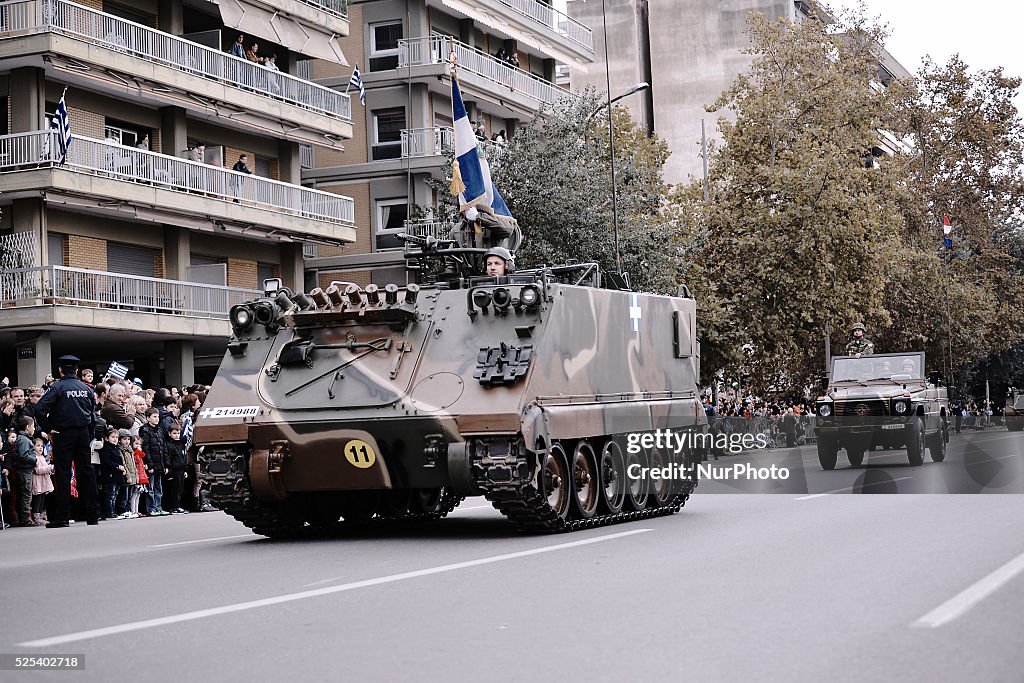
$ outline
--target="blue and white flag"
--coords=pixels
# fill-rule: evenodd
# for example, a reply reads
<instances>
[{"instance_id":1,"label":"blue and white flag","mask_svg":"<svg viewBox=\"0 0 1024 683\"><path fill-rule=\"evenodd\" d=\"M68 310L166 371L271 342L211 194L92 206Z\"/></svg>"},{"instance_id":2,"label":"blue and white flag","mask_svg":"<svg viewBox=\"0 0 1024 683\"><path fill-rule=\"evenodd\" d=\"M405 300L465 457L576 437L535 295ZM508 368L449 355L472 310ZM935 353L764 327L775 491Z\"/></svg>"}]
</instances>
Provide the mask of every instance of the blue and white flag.
<instances>
[{"instance_id":1,"label":"blue and white flag","mask_svg":"<svg viewBox=\"0 0 1024 683\"><path fill-rule=\"evenodd\" d=\"M478 148L478 142L463 101L456 75L452 73L452 97L455 145L455 160L453 164L453 177L450 190L452 194L459 196L460 210L463 212L472 207L494 214L511 217L508 207L492 181L489 166L486 159L481 157Z\"/></svg>"},{"instance_id":2,"label":"blue and white flag","mask_svg":"<svg viewBox=\"0 0 1024 683\"><path fill-rule=\"evenodd\" d=\"M116 362L111 362L111 363L107 370L105 377L114 377L121 380L125 379L128 370L127 366L125 366Z\"/></svg>"},{"instance_id":3,"label":"blue and white flag","mask_svg":"<svg viewBox=\"0 0 1024 683\"><path fill-rule=\"evenodd\" d=\"M350 88L355 87L359 92L361 104L365 106L365 98L366 92L357 63L354 68L346 89L346 94Z\"/></svg>"},{"instance_id":4,"label":"blue and white flag","mask_svg":"<svg viewBox=\"0 0 1024 683\"><path fill-rule=\"evenodd\" d=\"M65 102L66 88L65 88L59 101L57 107L56 112L50 122L51 129L55 131L60 151L60 162L61 166L65 163L68 150L72 140L71 125Z\"/></svg>"}]
</instances>

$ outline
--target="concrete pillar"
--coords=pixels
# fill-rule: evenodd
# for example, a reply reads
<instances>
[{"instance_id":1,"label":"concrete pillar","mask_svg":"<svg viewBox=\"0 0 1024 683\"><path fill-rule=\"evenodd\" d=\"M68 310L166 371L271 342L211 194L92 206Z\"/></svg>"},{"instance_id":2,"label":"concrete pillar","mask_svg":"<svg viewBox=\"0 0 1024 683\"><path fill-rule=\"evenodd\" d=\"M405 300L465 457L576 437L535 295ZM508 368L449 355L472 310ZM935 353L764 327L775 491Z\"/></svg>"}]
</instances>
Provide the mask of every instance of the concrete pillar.
<instances>
[{"instance_id":1,"label":"concrete pillar","mask_svg":"<svg viewBox=\"0 0 1024 683\"><path fill-rule=\"evenodd\" d=\"M410 23L406 37L411 38L430 36L430 29L429 18L426 6L425 0L409 0L408 4L409 10L409 15L408 19Z\"/></svg>"},{"instance_id":2,"label":"concrete pillar","mask_svg":"<svg viewBox=\"0 0 1024 683\"><path fill-rule=\"evenodd\" d=\"M181 386L194 384L194 365L193 342L186 340L164 342L165 385Z\"/></svg>"},{"instance_id":3,"label":"concrete pillar","mask_svg":"<svg viewBox=\"0 0 1024 683\"><path fill-rule=\"evenodd\" d=\"M162 148L161 152L166 155L183 157L188 148L187 135L186 113L184 108L172 107L160 108L161 124Z\"/></svg>"},{"instance_id":4,"label":"concrete pillar","mask_svg":"<svg viewBox=\"0 0 1024 683\"><path fill-rule=\"evenodd\" d=\"M182 35L184 31L183 14L183 3L176 0L158 0L158 15L159 29L164 32L178 36Z\"/></svg>"},{"instance_id":5,"label":"concrete pillar","mask_svg":"<svg viewBox=\"0 0 1024 683\"><path fill-rule=\"evenodd\" d=\"M280 244L281 267L281 276L283 285L295 292L304 291L304 262L301 243L284 243ZM261 282L257 287L263 287Z\"/></svg>"},{"instance_id":6,"label":"concrete pillar","mask_svg":"<svg viewBox=\"0 0 1024 683\"><path fill-rule=\"evenodd\" d=\"M288 74L295 75L297 71L298 53L291 51L287 51L283 54L276 54L276 65L280 71Z\"/></svg>"},{"instance_id":7,"label":"concrete pillar","mask_svg":"<svg viewBox=\"0 0 1024 683\"><path fill-rule=\"evenodd\" d=\"M42 69L34 67L23 67L14 69L10 72L9 81L9 105L11 109L11 133L27 132L45 129L45 73Z\"/></svg>"},{"instance_id":8,"label":"concrete pillar","mask_svg":"<svg viewBox=\"0 0 1024 683\"><path fill-rule=\"evenodd\" d=\"M17 357L17 385L24 387L32 385L42 385L47 374L53 372L50 331L18 331L15 342Z\"/></svg>"},{"instance_id":9,"label":"concrete pillar","mask_svg":"<svg viewBox=\"0 0 1024 683\"><path fill-rule=\"evenodd\" d=\"M13 232L17 233L26 232L34 234L36 246L35 263L24 263L25 267L32 267L48 265L49 261L47 231L47 214L44 200L40 198L13 199L11 211Z\"/></svg>"},{"instance_id":10,"label":"concrete pillar","mask_svg":"<svg viewBox=\"0 0 1024 683\"><path fill-rule=\"evenodd\" d=\"M190 232L186 229L175 226L164 225L164 277L173 280L187 280L187 269L190 265Z\"/></svg>"},{"instance_id":11,"label":"concrete pillar","mask_svg":"<svg viewBox=\"0 0 1024 683\"><path fill-rule=\"evenodd\" d=\"M278 142L279 162L279 181L299 185L301 184L301 169L299 151L299 144L294 142L288 141L280 138Z\"/></svg>"}]
</instances>

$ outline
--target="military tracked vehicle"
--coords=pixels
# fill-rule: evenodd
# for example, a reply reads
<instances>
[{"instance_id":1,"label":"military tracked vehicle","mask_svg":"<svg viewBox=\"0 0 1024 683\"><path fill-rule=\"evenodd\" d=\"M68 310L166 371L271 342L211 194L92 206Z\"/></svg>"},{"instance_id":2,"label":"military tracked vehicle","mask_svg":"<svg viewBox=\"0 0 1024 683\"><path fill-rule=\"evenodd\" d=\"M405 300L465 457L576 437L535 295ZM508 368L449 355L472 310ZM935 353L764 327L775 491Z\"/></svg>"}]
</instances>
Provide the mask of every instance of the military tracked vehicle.
<instances>
[{"instance_id":1,"label":"military tracked vehicle","mask_svg":"<svg viewBox=\"0 0 1024 683\"><path fill-rule=\"evenodd\" d=\"M1020 431L1024 430L1024 391L1011 386L1008 392L1005 402L1004 411L1005 424L1007 425L1009 431Z\"/></svg>"},{"instance_id":2,"label":"military tracked vehicle","mask_svg":"<svg viewBox=\"0 0 1024 683\"><path fill-rule=\"evenodd\" d=\"M934 462L942 462L945 458L949 436L949 412L947 388L940 385L937 377L925 378L925 354L918 352L870 355L864 357L850 356L833 356L828 388L825 395L818 398L816 405L816 432L819 463L825 471L836 467L838 451L845 448L849 465L856 467L863 464L865 455L877 446L889 449L906 449L909 465L920 466L923 462L926 448Z\"/></svg>"},{"instance_id":3,"label":"military tracked vehicle","mask_svg":"<svg viewBox=\"0 0 1024 683\"><path fill-rule=\"evenodd\" d=\"M231 309L232 337L196 426L194 452L213 503L263 536L286 537L349 525L436 519L452 511L466 496L483 496L519 527L533 531L564 531L671 513L683 506L696 484L692 474L696 451L629 447L626 434L661 429L704 431L707 423L698 397L699 351L695 327L695 303L684 287L677 297L626 291L623 278L601 273L595 263L548 267L499 276L480 276L484 249L461 249L453 243L405 236L412 246L405 255L419 284L359 285L336 281L326 288L294 293L269 280L264 296ZM664 480L648 471L670 467L690 474Z\"/></svg>"}]
</instances>

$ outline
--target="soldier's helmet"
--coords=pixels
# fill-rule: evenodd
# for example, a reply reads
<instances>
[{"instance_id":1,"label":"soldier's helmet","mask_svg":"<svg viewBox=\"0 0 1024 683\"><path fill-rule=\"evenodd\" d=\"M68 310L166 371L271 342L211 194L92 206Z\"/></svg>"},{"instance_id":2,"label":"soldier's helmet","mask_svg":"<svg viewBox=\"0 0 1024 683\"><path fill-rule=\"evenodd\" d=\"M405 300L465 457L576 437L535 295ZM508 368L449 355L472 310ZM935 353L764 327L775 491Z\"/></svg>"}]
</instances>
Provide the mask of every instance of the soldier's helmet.
<instances>
[{"instance_id":1,"label":"soldier's helmet","mask_svg":"<svg viewBox=\"0 0 1024 683\"><path fill-rule=\"evenodd\" d=\"M510 274L514 272L515 266L513 257L509 250L503 247L493 247L485 253L484 261L491 256L497 256L504 260L506 264L506 274Z\"/></svg>"},{"instance_id":2,"label":"soldier's helmet","mask_svg":"<svg viewBox=\"0 0 1024 683\"><path fill-rule=\"evenodd\" d=\"M850 333L852 336L855 331L860 330L863 334L866 330L865 325L860 322L853 324L850 330Z\"/></svg>"}]
</instances>

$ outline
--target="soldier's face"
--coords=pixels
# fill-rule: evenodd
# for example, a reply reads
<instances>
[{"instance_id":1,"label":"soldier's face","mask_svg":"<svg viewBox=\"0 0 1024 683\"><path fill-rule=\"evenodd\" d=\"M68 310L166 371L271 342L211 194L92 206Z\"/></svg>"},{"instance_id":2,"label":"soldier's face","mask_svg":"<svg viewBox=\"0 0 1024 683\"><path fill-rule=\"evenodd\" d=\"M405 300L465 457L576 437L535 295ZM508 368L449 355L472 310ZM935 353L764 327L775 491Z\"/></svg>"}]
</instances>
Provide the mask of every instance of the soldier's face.
<instances>
[{"instance_id":1,"label":"soldier's face","mask_svg":"<svg viewBox=\"0 0 1024 683\"><path fill-rule=\"evenodd\" d=\"M486 261L486 271L488 276L500 276L505 275L505 260L497 256L489 256Z\"/></svg>"},{"instance_id":2,"label":"soldier's face","mask_svg":"<svg viewBox=\"0 0 1024 683\"><path fill-rule=\"evenodd\" d=\"M856 338L860 338L863 336L863 332L859 329L858 329L853 332L853 336Z\"/></svg>"}]
</instances>

